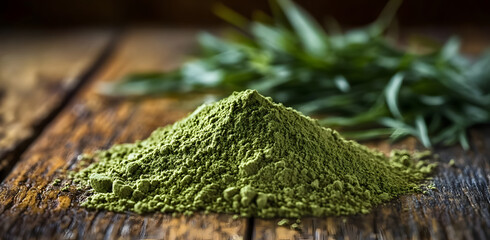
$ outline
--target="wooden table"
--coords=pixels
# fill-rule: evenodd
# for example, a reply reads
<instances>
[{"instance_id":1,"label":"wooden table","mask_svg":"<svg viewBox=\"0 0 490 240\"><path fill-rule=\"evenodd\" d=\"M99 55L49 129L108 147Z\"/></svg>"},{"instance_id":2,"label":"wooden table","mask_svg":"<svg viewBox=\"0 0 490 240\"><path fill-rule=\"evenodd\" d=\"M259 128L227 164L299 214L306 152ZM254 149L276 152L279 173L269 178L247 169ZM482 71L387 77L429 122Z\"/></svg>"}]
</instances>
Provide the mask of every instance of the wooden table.
<instances>
[{"instance_id":1,"label":"wooden table","mask_svg":"<svg viewBox=\"0 0 490 240\"><path fill-rule=\"evenodd\" d=\"M2 182L0 186L0 238L39 238L136 239L140 238L173 239L325 239L335 238L428 239L490 239L490 127L482 126L470 131L471 151L463 152L458 146L434 150L441 156L440 166L433 179L437 190L431 190L426 194L417 194L405 196L376 208L369 214L344 217L306 218L302 220L300 232L276 225L280 219L237 218L221 214L195 214L190 217L173 217L163 214L138 215L131 213L122 214L103 211L89 211L79 207L82 193L73 186L63 190L63 186L70 183L64 175L78 164L80 154L108 147L115 143L128 142L144 138L155 128L174 122L183 117L195 107L197 102L165 97L132 100L104 98L95 92L97 83L117 79L129 72L171 69L177 67L194 48L195 30L144 28L134 28L121 31L108 29L65 31L10 31L0 33L0 174ZM472 28L456 29L466 42L463 49L470 53L476 53L490 43L490 31ZM414 139L393 146L385 142L370 142L370 146L386 151L393 147L413 149L421 147ZM423 31L446 37L450 31ZM52 185L56 178L64 179L60 185ZM456 166L448 166L449 159L456 160Z\"/></svg>"}]
</instances>

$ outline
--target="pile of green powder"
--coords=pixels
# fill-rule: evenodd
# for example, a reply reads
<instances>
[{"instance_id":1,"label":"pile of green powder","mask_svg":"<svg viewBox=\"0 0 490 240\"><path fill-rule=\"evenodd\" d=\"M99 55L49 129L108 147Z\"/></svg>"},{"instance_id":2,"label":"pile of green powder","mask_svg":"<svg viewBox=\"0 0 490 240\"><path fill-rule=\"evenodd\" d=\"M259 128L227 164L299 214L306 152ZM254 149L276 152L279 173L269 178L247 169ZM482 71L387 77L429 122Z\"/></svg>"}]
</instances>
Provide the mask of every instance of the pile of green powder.
<instances>
[{"instance_id":1,"label":"pile of green powder","mask_svg":"<svg viewBox=\"0 0 490 240\"><path fill-rule=\"evenodd\" d=\"M94 191L83 203L84 207L117 211L133 211L140 213L157 211L190 214L196 211L230 213L245 216L272 217L290 217L336 215L367 213L375 205L403 194L419 190L421 181L432 171L434 165L418 160L405 151L393 152L390 158L381 153L367 148L355 142L343 139L336 131L322 127L314 120L260 95L256 91L248 90L235 93L229 97L213 104L201 106L186 118L172 125L155 130L148 139L129 144L116 145L108 150L97 153L95 157L97 161L74 175L74 181L83 186L91 187Z\"/></svg>"}]
</instances>

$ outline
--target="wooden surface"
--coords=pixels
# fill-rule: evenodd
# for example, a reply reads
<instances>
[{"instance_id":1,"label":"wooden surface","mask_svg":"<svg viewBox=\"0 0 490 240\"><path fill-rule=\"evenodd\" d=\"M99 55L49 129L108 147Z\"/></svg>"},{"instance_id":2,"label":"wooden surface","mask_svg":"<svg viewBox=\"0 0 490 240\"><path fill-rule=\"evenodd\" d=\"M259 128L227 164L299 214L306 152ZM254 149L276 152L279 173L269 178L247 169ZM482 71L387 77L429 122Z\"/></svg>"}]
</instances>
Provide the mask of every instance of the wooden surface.
<instances>
[{"instance_id":1,"label":"wooden surface","mask_svg":"<svg viewBox=\"0 0 490 240\"><path fill-rule=\"evenodd\" d=\"M437 190L429 190L427 194L409 195L378 207L370 214L346 217L304 218L298 231L276 225L280 219L234 219L229 215L212 214L208 215L196 214L190 217L174 217L162 214L137 215L132 213L120 214L103 211L89 211L78 206L84 195L66 180L65 173L79 167L79 155L110 146L115 143L128 142L144 138L155 128L177 121L195 108L199 102L195 98L179 99L164 97L130 100L105 98L98 95L95 90L98 83L119 78L127 72L170 69L178 66L193 49L194 30L131 29L118 35L113 32L100 32L94 35L83 33L78 37L64 39L63 44L47 43L81 49L73 52L61 50L57 48L41 47L33 55L39 54L53 57L32 56L47 61L38 65L18 65L12 60L0 62L0 74L10 81L1 81L3 95L11 90L9 82L21 86L22 79L33 79L27 77L14 81L15 75L8 75L9 69L17 67L19 72L28 72L32 67L48 73L55 72L52 84L58 86L69 76L73 87L56 93L49 92L51 88L35 88L36 84L43 85L44 81L36 80L33 87L26 89L21 101L9 100L11 105L22 106L28 111L44 104L43 97L55 103L43 108L44 113L32 118L18 133L23 133L24 129L37 129L38 134L16 136L13 130L11 140L2 137L2 146L14 146L24 139L32 139L26 147L18 148L21 153L12 156L8 165L15 162L15 165L0 185L0 238L11 239L39 238L134 239L144 238L165 239L332 239L360 238L371 239L486 239L490 238L490 128L483 126L471 132L471 151L465 153L458 147L435 149L441 156L441 164L433 179ZM415 140L409 140L393 146L383 142L370 142L370 146L386 151L393 147L413 149L420 148ZM8 56L17 59L30 55L22 51L11 51ZM0 127L7 129L9 125L28 115L21 115L8 122L0 122ZM481 36L473 39L479 44L490 43L489 39ZM46 114L50 115L45 124L36 125ZM1 116L12 111L11 107L0 109ZM60 69L44 65L51 62L60 64ZM56 186L51 183L58 178L63 179L62 183ZM449 159L456 159L456 166L448 166ZM11 40L20 50L23 43ZM39 97L32 88L44 91ZM473 47L471 37L465 42ZM14 87L12 91L22 91L21 87ZM67 191L62 190L65 185L70 185ZM83 48L79 43L85 38ZM109 41L112 36L116 41Z\"/></svg>"},{"instance_id":2,"label":"wooden surface","mask_svg":"<svg viewBox=\"0 0 490 240\"><path fill-rule=\"evenodd\" d=\"M49 31L19 31L0 34L0 176L4 176L8 170L12 159L18 156L23 149L38 132L50 119L53 113L59 109L71 94L84 79L82 79L95 65L102 56L112 35L111 31L81 31L73 32Z\"/></svg>"}]
</instances>

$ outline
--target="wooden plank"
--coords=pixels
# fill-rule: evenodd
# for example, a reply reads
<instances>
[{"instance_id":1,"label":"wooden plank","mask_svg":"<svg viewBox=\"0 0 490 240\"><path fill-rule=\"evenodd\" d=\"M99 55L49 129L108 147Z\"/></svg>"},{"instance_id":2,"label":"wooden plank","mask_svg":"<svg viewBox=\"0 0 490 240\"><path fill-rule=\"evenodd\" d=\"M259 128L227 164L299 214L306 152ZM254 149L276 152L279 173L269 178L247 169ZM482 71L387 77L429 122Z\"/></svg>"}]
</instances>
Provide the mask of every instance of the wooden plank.
<instances>
[{"instance_id":1,"label":"wooden plank","mask_svg":"<svg viewBox=\"0 0 490 240\"><path fill-rule=\"evenodd\" d=\"M8 31L0 33L0 176L6 175L4 170L8 171L10 162L15 159L42 128L47 120L54 114L81 82L85 73L89 71L96 60L101 57L109 42L112 32L104 30L64 31Z\"/></svg>"},{"instance_id":2,"label":"wooden plank","mask_svg":"<svg viewBox=\"0 0 490 240\"><path fill-rule=\"evenodd\" d=\"M24 155L21 160L2 184L0 188L0 232L6 237L29 238L33 237L54 238L122 238L126 239L145 238L188 239L239 239L244 237L246 229L246 219L233 220L231 216L214 214L175 218L162 214L148 214L143 216L130 213L125 214L102 211L88 211L78 206L84 195L71 185L68 192L60 189L69 182L66 178L60 186L52 186L52 181L76 167L81 153L88 153L101 148L106 148L115 143L128 142L147 137L154 128L171 123L184 116L196 106L184 107L179 99L165 98L152 98L134 101L104 98L96 94L94 86L102 80L116 79L130 72L175 68L192 49L195 31L142 29L130 31L125 34L115 54L92 83L86 86L74 100L47 129Z\"/></svg>"}]
</instances>

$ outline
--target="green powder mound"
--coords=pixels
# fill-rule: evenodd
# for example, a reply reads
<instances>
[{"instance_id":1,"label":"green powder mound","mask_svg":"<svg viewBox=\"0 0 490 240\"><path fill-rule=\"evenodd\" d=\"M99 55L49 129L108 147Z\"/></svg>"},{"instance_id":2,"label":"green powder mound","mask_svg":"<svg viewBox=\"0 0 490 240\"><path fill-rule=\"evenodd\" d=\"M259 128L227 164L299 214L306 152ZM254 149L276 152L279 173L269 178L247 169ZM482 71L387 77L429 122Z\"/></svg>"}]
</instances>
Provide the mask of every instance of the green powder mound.
<instances>
[{"instance_id":1,"label":"green powder mound","mask_svg":"<svg viewBox=\"0 0 490 240\"><path fill-rule=\"evenodd\" d=\"M343 139L336 131L322 127L314 120L260 95L255 91L249 90L235 93L229 97L213 104L201 106L186 118L174 124L154 131L148 139L130 144L115 145L108 150L99 152L95 157L98 161L74 175L74 181L83 186L91 187L94 192L82 203L84 207L114 211L133 211L139 213L159 211L190 214L196 211L231 213L243 216L274 217L289 217L339 215L366 213L375 205L400 195L420 190L420 182L436 167L404 151L393 152L390 158L381 153L367 148L355 142Z\"/></svg>"}]
</instances>

